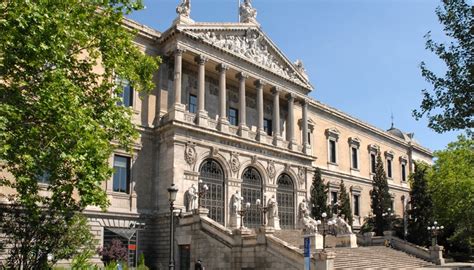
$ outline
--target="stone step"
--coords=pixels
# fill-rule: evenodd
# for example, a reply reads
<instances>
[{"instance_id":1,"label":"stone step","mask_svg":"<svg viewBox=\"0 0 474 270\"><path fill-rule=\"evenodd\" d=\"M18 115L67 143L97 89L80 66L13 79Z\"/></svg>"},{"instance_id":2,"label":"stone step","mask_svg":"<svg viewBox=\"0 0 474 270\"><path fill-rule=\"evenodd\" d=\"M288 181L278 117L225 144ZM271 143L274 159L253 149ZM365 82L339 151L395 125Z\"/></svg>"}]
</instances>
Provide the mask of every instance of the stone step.
<instances>
[{"instance_id":1,"label":"stone step","mask_svg":"<svg viewBox=\"0 0 474 270\"><path fill-rule=\"evenodd\" d=\"M336 253L336 257L334 263L334 267L339 270L352 269L417 269L425 267L433 266L433 264L398 250L383 246L368 246L370 247L347 248L331 248L330 250ZM299 248L300 252L303 252L303 235L300 230L282 230L275 232L274 235L280 239L295 247Z\"/></svg>"}]
</instances>

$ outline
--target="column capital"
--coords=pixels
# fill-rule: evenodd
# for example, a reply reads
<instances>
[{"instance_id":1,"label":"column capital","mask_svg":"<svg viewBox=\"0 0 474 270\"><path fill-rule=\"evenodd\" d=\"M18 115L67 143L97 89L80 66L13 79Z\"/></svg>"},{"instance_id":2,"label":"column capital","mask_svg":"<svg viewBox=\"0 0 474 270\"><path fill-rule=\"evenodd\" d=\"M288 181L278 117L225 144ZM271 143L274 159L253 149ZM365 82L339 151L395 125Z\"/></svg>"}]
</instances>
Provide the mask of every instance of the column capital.
<instances>
[{"instance_id":1,"label":"column capital","mask_svg":"<svg viewBox=\"0 0 474 270\"><path fill-rule=\"evenodd\" d=\"M216 67L216 70L220 72L226 72L229 68L230 67L226 64L222 63L220 65L219 63Z\"/></svg>"},{"instance_id":2,"label":"column capital","mask_svg":"<svg viewBox=\"0 0 474 270\"><path fill-rule=\"evenodd\" d=\"M266 84L266 82L261 79L258 79L254 81L254 85L258 88L261 87L263 88Z\"/></svg>"},{"instance_id":3,"label":"column capital","mask_svg":"<svg viewBox=\"0 0 474 270\"><path fill-rule=\"evenodd\" d=\"M271 88L271 93L274 95L278 95L283 92L281 88L279 87L274 86L274 87Z\"/></svg>"},{"instance_id":4,"label":"column capital","mask_svg":"<svg viewBox=\"0 0 474 270\"><path fill-rule=\"evenodd\" d=\"M173 54L176 56L182 56L182 55L186 50L186 49L178 47L179 48L177 48L172 51L172 55Z\"/></svg>"},{"instance_id":5,"label":"column capital","mask_svg":"<svg viewBox=\"0 0 474 270\"><path fill-rule=\"evenodd\" d=\"M236 78L240 80L245 80L249 78L249 75L247 73L243 72L240 72L236 74Z\"/></svg>"},{"instance_id":6,"label":"column capital","mask_svg":"<svg viewBox=\"0 0 474 270\"><path fill-rule=\"evenodd\" d=\"M292 100L290 101L294 101L297 96L296 95L296 94L290 92L290 94L289 92L286 96L289 101Z\"/></svg>"},{"instance_id":7,"label":"column capital","mask_svg":"<svg viewBox=\"0 0 474 270\"><path fill-rule=\"evenodd\" d=\"M198 65L203 65L209 60L208 57L207 57L203 55L197 55L194 59L196 63L200 64Z\"/></svg>"},{"instance_id":8,"label":"column capital","mask_svg":"<svg viewBox=\"0 0 474 270\"><path fill-rule=\"evenodd\" d=\"M302 106L306 107L309 103L310 102L308 98L302 98L299 100Z\"/></svg>"}]
</instances>

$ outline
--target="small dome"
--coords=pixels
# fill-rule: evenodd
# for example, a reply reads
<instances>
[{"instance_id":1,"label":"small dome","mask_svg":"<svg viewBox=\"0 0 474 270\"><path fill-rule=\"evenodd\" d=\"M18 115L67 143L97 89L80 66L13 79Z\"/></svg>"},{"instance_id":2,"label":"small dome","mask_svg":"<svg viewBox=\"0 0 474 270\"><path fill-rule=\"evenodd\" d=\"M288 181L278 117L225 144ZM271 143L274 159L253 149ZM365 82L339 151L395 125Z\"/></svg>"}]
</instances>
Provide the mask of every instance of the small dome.
<instances>
[{"instance_id":1,"label":"small dome","mask_svg":"<svg viewBox=\"0 0 474 270\"><path fill-rule=\"evenodd\" d=\"M387 130L388 133L397 137L401 139L406 140L405 134L400 130L392 126L391 128Z\"/></svg>"}]
</instances>

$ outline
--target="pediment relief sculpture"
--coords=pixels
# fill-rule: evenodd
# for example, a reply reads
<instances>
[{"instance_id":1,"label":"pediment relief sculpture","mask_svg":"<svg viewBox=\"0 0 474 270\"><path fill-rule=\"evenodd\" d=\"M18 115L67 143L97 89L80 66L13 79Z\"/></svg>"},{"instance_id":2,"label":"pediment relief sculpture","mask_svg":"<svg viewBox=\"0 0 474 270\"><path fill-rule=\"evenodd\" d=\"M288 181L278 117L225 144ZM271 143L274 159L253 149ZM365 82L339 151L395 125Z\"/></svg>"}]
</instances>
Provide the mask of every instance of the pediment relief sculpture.
<instances>
[{"instance_id":1,"label":"pediment relief sculpture","mask_svg":"<svg viewBox=\"0 0 474 270\"><path fill-rule=\"evenodd\" d=\"M246 31L232 32L220 32L213 31L197 32L191 33L206 42L211 44L219 48L229 52L267 69L291 81L307 86L309 84L299 78L297 73L298 69L294 64L288 64L278 55L269 48L269 45L262 34L256 30L248 29ZM301 73L300 76L305 77Z\"/></svg>"}]
</instances>

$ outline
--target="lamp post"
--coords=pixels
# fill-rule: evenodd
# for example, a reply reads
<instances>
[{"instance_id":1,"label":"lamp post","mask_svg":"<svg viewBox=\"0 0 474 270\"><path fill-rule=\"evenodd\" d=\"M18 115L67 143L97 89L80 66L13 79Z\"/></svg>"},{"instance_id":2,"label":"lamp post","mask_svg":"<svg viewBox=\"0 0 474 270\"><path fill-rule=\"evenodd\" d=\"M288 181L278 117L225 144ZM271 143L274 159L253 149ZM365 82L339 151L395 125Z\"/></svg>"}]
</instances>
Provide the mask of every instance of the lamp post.
<instances>
[{"instance_id":1,"label":"lamp post","mask_svg":"<svg viewBox=\"0 0 474 270\"><path fill-rule=\"evenodd\" d=\"M208 188L207 184L202 185L203 181L201 180L199 180L198 183L199 183L198 188L198 209L202 208L201 207L201 198L206 194L209 189L209 186ZM202 190L201 188L202 186Z\"/></svg>"},{"instance_id":2,"label":"lamp post","mask_svg":"<svg viewBox=\"0 0 474 270\"><path fill-rule=\"evenodd\" d=\"M169 270L175 270L174 259L174 213L173 215L174 207L174 201L176 200L176 196L178 191L174 183L167 189L168 193L168 197L170 205L170 243L169 250L170 254L169 261Z\"/></svg>"},{"instance_id":3,"label":"lamp post","mask_svg":"<svg viewBox=\"0 0 474 270\"><path fill-rule=\"evenodd\" d=\"M263 205L260 200L261 199L257 199L256 201L257 209L261 211L263 214L263 218L261 222L262 222L262 226L266 226L266 214L268 210L268 206L265 205L265 201L264 200Z\"/></svg>"},{"instance_id":4,"label":"lamp post","mask_svg":"<svg viewBox=\"0 0 474 270\"><path fill-rule=\"evenodd\" d=\"M384 217L387 217L388 223L388 230L391 231L392 229L392 219L393 213L390 207L389 209L388 207L387 212L382 213L383 218Z\"/></svg>"},{"instance_id":5,"label":"lamp post","mask_svg":"<svg viewBox=\"0 0 474 270\"><path fill-rule=\"evenodd\" d=\"M240 230L242 230L243 226L243 217L246 213L250 207L250 202L247 202L243 208L237 211L240 216Z\"/></svg>"},{"instance_id":6,"label":"lamp post","mask_svg":"<svg viewBox=\"0 0 474 270\"><path fill-rule=\"evenodd\" d=\"M437 246L437 237L441 231L442 230L444 229L444 226L438 226L438 225L437 221L434 221L433 224L433 226L428 226L428 228L427 228L431 235L432 239L432 246Z\"/></svg>"},{"instance_id":7,"label":"lamp post","mask_svg":"<svg viewBox=\"0 0 474 270\"><path fill-rule=\"evenodd\" d=\"M317 224L320 225L321 223L322 227L323 243L323 251L325 250L326 244L326 238L327 232L331 231L330 230L330 226L334 225L335 223L336 222L329 220L330 221L326 221L327 216L326 212L324 212L321 214L322 220L317 220Z\"/></svg>"}]
</instances>

